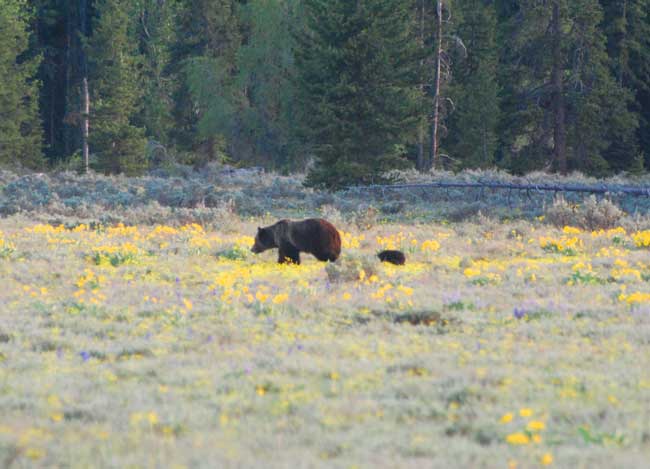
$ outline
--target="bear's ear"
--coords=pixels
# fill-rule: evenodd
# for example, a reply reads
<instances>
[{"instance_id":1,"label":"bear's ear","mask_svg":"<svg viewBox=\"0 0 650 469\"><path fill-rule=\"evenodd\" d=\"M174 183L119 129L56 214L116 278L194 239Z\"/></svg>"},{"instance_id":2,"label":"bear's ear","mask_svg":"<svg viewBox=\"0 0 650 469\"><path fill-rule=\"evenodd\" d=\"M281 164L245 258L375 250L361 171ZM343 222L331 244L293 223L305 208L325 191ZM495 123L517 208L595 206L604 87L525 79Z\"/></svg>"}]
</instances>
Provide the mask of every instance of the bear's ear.
<instances>
[{"instance_id":1,"label":"bear's ear","mask_svg":"<svg viewBox=\"0 0 650 469\"><path fill-rule=\"evenodd\" d=\"M266 228L259 228L258 226L258 239L262 242L264 243L268 243L272 237Z\"/></svg>"}]
</instances>

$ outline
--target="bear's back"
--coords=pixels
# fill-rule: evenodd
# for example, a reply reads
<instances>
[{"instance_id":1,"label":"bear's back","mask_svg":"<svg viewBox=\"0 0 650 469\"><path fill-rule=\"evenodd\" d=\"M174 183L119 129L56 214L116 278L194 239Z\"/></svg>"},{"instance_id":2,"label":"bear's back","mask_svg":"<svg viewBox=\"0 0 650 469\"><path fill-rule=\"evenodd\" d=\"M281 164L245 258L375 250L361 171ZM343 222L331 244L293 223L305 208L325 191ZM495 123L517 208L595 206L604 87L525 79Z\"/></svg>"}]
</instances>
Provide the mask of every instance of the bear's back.
<instances>
[{"instance_id":1,"label":"bear's back","mask_svg":"<svg viewBox=\"0 0 650 469\"><path fill-rule=\"evenodd\" d=\"M329 222L323 219L317 218L311 218L300 221L289 222L289 235L291 243L297 248L302 251L311 253L320 260L327 260L334 261L339 257L341 250L341 240L338 230Z\"/></svg>"}]
</instances>

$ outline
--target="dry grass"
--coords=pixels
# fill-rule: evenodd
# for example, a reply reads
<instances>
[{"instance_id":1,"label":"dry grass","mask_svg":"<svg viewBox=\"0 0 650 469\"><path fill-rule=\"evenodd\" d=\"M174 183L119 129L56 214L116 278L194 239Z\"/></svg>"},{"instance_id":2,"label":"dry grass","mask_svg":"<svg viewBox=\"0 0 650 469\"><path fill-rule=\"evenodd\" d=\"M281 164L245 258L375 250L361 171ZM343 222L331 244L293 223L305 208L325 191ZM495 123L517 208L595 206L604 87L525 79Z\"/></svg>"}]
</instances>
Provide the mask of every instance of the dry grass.
<instances>
[{"instance_id":1,"label":"dry grass","mask_svg":"<svg viewBox=\"0 0 650 469\"><path fill-rule=\"evenodd\" d=\"M258 220L239 221L239 233L205 231L200 227L81 227L63 230L12 219L0 220L0 461L1 467L414 467L530 468L544 465L581 468L645 467L650 451L650 233L564 231L528 222L441 225L365 225L362 232L350 222L341 266L328 274L326 266L305 255L303 266L276 266L274 252L255 257L248 252ZM400 247L408 254L407 267L371 264L378 249Z\"/></svg>"}]
</instances>

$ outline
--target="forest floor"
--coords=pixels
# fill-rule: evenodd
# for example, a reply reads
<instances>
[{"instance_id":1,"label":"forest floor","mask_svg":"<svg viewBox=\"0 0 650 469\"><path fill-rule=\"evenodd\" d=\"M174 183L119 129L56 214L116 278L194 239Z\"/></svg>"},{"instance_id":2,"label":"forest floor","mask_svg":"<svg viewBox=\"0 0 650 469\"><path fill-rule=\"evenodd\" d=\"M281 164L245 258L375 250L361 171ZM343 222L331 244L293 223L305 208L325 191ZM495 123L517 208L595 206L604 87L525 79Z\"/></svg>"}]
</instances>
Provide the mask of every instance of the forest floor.
<instances>
[{"instance_id":1,"label":"forest floor","mask_svg":"<svg viewBox=\"0 0 650 469\"><path fill-rule=\"evenodd\" d=\"M216 230L199 226L52 226L9 217L0 221L0 467L389 467L530 468L546 466L579 468L648 467L650 447L650 232L627 232L622 228L596 232L548 227L537 221L385 224L363 227L344 226L342 259L329 266L304 253L302 266L277 266L275 251L253 256L249 251L259 220L240 220ZM374 254L384 247L402 248L408 257L406 267L379 264Z\"/></svg>"}]
</instances>

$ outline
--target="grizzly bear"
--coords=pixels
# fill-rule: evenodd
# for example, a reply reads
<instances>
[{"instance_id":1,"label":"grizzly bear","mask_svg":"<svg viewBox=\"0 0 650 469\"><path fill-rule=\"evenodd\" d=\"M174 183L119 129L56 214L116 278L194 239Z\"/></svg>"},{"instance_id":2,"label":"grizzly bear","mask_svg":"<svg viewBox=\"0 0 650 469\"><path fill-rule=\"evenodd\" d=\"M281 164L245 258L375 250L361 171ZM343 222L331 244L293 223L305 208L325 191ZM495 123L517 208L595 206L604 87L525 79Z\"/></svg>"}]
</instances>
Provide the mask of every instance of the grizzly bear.
<instances>
[{"instance_id":1,"label":"grizzly bear","mask_svg":"<svg viewBox=\"0 0 650 469\"><path fill-rule=\"evenodd\" d=\"M339 256L341 249L341 241L339 233L333 225L325 220L313 218L300 221L281 220L270 226L263 228L259 228L251 252L260 253L269 249L275 248L279 249L278 263L289 263L300 264L300 252L312 253L318 260L334 262Z\"/></svg>"},{"instance_id":2,"label":"grizzly bear","mask_svg":"<svg viewBox=\"0 0 650 469\"><path fill-rule=\"evenodd\" d=\"M384 250L377 254L381 262L388 262L397 265L404 265L406 260L404 253L400 251L396 250Z\"/></svg>"}]
</instances>

